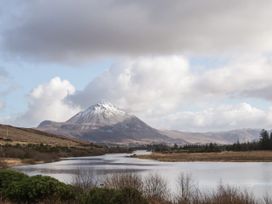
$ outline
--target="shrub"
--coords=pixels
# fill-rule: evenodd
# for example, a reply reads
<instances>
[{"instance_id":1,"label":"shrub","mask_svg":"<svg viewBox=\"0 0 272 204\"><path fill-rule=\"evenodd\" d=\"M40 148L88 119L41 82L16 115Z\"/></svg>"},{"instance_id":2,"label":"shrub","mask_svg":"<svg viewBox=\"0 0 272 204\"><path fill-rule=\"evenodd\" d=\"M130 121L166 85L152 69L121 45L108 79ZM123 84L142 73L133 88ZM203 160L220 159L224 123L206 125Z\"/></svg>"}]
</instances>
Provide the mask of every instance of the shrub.
<instances>
[{"instance_id":1,"label":"shrub","mask_svg":"<svg viewBox=\"0 0 272 204\"><path fill-rule=\"evenodd\" d=\"M94 188L87 194L85 196L82 201L82 203L87 204L146 204L148 203L143 197L140 192L135 189L129 188L124 188L119 190L115 189L99 188Z\"/></svg>"},{"instance_id":2,"label":"shrub","mask_svg":"<svg viewBox=\"0 0 272 204\"><path fill-rule=\"evenodd\" d=\"M46 176L34 176L32 177L24 178L21 180L12 182L4 192L4 196L10 200L20 202L35 203L35 202L50 198L53 198L61 200L65 200L74 199L75 196L72 187L61 182L53 178Z\"/></svg>"},{"instance_id":3,"label":"shrub","mask_svg":"<svg viewBox=\"0 0 272 204\"><path fill-rule=\"evenodd\" d=\"M148 203L146 199L144 199L141 193L137 190L133 188L124 188L120 190L120 195L115 198L116 203L125 204L146 204Z\"/></svg>"},{"instance_id":4,"label":"shrub","mask_svg":"<svg viewBox=\"0 0 272 204\"><path fill-rule=\"evenodd\" d=\"M0 192L2 193L3 190L7 188L8 188L9 185L14 182L20 181L24 179L28 178L28 176L24 174L13 170L5 169L1 169L0 172Z\"/></svg>"}]
</instances>

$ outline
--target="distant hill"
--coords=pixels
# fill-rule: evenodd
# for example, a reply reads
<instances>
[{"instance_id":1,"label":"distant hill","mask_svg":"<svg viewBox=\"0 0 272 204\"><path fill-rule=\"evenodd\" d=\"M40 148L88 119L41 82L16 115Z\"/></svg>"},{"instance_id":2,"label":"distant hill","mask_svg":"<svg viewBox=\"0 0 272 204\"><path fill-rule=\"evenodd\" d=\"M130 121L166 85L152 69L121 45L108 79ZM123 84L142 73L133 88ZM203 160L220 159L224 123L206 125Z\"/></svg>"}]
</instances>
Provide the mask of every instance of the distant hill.
<instances>
[{"instance_id":1,"label":"distant hill","mask_svg":"<svg viewBox=\"0 0 272 204\"><path fill-rule=\"evenodd\" d=\"M259 138L260 132L262 130L258 129L237 129L239 130L234 130L218 132L207 132L203 133L189 132L185 132L173 130L161 130L161 134L163 134L174 139L182 139L187 142L190 143L197 143L202 144L209 143L228 144L232 144L238 141L241 142L247 142L260 139Z\"/></svg>"},{"instance_id":2,"label":"distant hill","mask_svg":"<svg viewBox=\"0 0 272 204\"><path fill-rule=\"evenodd\" d=\"M135 116L121 110L109 103L98 103L79 113L74 116L66 122L59 123L51 121L45 121L41 123L38 127L39 130L41 130L57 134L68 136L79 139L99 143L111 143L126 144L135 143L139 144L160 143L175 143L182 144L187 143L181 139L174 139L162 134L157 130L151 127L145 123Z\"/></svg>"},{"instance_id":3,"label":"distant hill","mask_svg":"<svg viewBox=\"0 0 272 204\"><path fill-rule=\"evenodd\" d=\"M74 139L45 132L39 130L28 128L22 128L6 125L1 125L0 123L0 143L4 143L11 142L15 143L40 144L40 143L57 146L81 146L89 143Z\"/></svg>"}]
</instances>

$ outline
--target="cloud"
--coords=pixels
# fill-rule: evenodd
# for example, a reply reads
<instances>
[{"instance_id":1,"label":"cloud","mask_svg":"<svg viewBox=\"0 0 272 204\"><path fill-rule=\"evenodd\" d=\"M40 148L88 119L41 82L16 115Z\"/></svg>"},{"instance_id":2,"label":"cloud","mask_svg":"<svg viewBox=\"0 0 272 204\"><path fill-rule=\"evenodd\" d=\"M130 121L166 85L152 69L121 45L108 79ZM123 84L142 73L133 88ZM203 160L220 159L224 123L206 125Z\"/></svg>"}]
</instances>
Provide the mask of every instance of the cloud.
<instances>
[{"instance_id":1,"label":"cloud","mask_svg":"<svg viewBox=\"0 0 272 204\"><path fill-rule=\"evenodd\" d=\"M5 104L4 102L0 100L0 110L4 108Z\"/></svg>"},{"instance_id":2,"label":"cloud","mask_svg":"<svg viewBox=\"0 0 272 204\"><path fill-rule=\"evenodd\" d=\"M65 102L65 98L71 94L75 93L75 88L69 81L60 79L59 77L55 77L45 84L42 84L33 89L28 98L29 99L28 110L22 115L16 119L15 123L18 125L35 126L39 123L44 120L52 120L61 122L67 119L75 114L81 110L78 107Z\"/></svg>"},{"instance_id":3,"label":"cloud","mask_svg":"<svg viewBox=\"0 0 272 204\"><path fill-rule=\"evenodd\" d=\"M153 123L160 127L171 129L177 129L189 131L218 131L234 129L249 128L271 128L272 120L272 108L269 108L267 111L254 107L247 103L240 103L235 105L221 105L217 107L208 108L203 110L194 112L190 111L182 111L168 115L159 119L154 119Z\"/></svg>"},{"instance_id":4,"label":"cloud","mask_svg":"<svg viewBox=\"0 0 272 204\"><path fill-rule=\"evenodd\" d=\"M138 116L148 123L155 127L195 131L224 130L246 127L269 128L272 124L271 92L272 84L270 77L272 73L270 56L248 56L231 60L212 69L204 69L194 70L188 59L183 56L161 56L159 57L148 57L128 58L112 65L109 69L94 79L82 90L77 90L70 82L57 77L44 84L38 85L29 95L29 104L27 112L17 119L17 123L22 125L33 126L44 120L64 121L79 111L102 100L110 102ZM253 99L268 103L267 107L262 106L256 107L249 102Z\"/></svg>"},{"instance_id":5,"label":"cloud","mask_svg":"<svg viewBox=\"0 0 272 204\"><path fill-rule=\"evenodd\" d=\"M143 57L125 60L115 64L102 74L88 84L85 88L68 97L68 101L85 108L101 100L109 101L122 108L126 109L140 117L155 127L165 127L190 130L212 130L229 129L245 127L268 127L272 124L271 115L271 111L252 106L248 101L253 98L271 103L271 95L272 83L269 77L272 75L271 62L269 57L261 56L239 58L231 60L226 63L221 65L214 69L207 69L194 71L186 58L182 56L164 56L162 57ZM237 104L233 105L228 105L231 99L235 99Z\"/></svg>"},{"instance_id":6,"label":"cloud","mask_svg":"<svg viewBox=\"0 0 272 204\"><path fill-rule=\"evenodd\" d=\"M272 95L270 91L272 87L271 74L272 76L272 64L271 57L267 56L247 56L233 59L225 65L223 65L216 69L212 69L203 72L199 78L195 87L196 90L199 90L211 96L212 95L219 96L217 95L234 96L244 96L260 98L266 99L272 101Z\"/></svg>"},{"instance_id":7,"label":"cloud","mask_svg":"<svg viewBox=\"0 0 272 204\"><path fill-rule=\"evenodd\" d=\"M244 51L262 51L270 51L272 47L270 19L272 18L272 2L268 0L221 0L207 0L203 1L193 0L172 0L171 2L163 0L106 0L102 1L98 0L58 0L37 1L21 0L20 5L9 3L9 11L13 11L11 16L6 9L2 11L2 15L7 16L1 23L2 51L12 54L33 59L58 60L74 59L78 60L87 59L94 56L119 55L140 56L153 54L155 55L188 53L208 53ZM4 0L0 7L8 2Z\"/></svg>"},{"instance_id":8,"label":"cloud","mask_svg":"<svg viewBox=\"0 0 272 204\"><path fill-rule=\"evenodd\" d=\"M180 99L189 91L193 79L189 71L188 62L184 57L172 56L168 57L154 57L148 58L142 57L135 60L128 60L115 64L107 71L89 83L84 90L77 92L69 98L76 104L78 104L85 108L101 100L110 101L118 106L126 108L133 112L145 112L152 115L166 112L171 110L182 103Z\"/></svg>"},{"instance_id":9,"label":"cloud","mask_svg":"<svg viewBox=\"0 0 272 204\"><path fill-rule=\"evenodd\" d=\"M230 98L255 98L272 101L271 91L272 87L272 65L270 57L262 56L257 56L253 57L251 56L233 59L213 69L206 69L199 71L193 71L188 59L182 56L143 57L135 58L122 61L113 65L105 72L89 83L84 90L76 92L70 99L75 103L85 107L100 100L108 100L124 107L129 107L133 111L146 111L151 108L165 111L165 110L188 104L193 102L196 103L208 101L209 104L211 99L216 100Z\"/></svg>"},{"instance_id":10,"label":"cloud","mask_svg":"<svg viewBox=\"0 0 272 204\"><path fill-rule=\"evenodd\" d=\"M0 67L0 110L4 108L5 106L4 97L10 92L12 87L11 86L11 82L9 80L9 76L7 72L4 68Z\"/></svg>"}]
</instances>

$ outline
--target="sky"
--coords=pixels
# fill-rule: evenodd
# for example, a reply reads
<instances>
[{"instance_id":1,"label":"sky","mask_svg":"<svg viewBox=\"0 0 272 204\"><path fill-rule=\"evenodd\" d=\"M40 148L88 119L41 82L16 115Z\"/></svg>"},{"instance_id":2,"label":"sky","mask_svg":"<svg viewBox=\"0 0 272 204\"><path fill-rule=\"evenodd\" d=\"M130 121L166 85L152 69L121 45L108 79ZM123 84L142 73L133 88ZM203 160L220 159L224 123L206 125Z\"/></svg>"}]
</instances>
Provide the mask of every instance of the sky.
<instances>
[{"instance_id":1,"label":"sky","mask_svg":"<svg viewBox=\"0 0 272 204\"><path fill-rule=\"evenodd\" d=\"M245 128L272 128L272 33L271 18L272 1L268 0L189 0L137 0L76 0L1 0L0 5L0 123L9 124L26 127L36 127L42 120L65 121L78 112L100 101L107 101L139 117L155 128L202 132L207 131L221 131Z\"/></svg>"}]
</instances>

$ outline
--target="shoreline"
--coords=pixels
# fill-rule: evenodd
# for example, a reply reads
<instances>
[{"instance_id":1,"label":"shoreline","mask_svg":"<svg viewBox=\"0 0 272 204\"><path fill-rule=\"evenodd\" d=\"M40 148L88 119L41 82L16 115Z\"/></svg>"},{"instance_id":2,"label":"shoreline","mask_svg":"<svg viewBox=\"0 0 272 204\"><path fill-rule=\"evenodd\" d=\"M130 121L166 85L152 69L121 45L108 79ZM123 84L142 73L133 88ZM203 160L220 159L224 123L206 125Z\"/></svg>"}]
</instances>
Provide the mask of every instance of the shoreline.
<instances>
[{"instance_id":1,"label":"shoreline","mask_svg":"<svg viewBox=\"0 0 272 204\"><path fill-rule=\"evenodd\" d=\"M134 157L141 159L149 159L164 162L272 162L272 151L248 151L242 152L226 151L224 152L212 152L206 153L208 152L200 153L190 153L186 152L176 153L162 153L152 152L151 154L147 155L137 155Z\"/></svg>"},{"instance_id":2,"label":"shoreline","mask_svg":"<svg viewBox=\"0 0 272 204\"><path fill-rule=\"evenodd\" d=\"M19 167L20 166L29 165L42 164L56 162L61 160L62 158L55 159L51 160L39 160L27 159L11 158L1 158L1 162L5 163L4 164L4 167L7 168ZM65 158L67 157L62 157ZM67 158L69 158L68 156Z\"/></svg>"}]
</instances>

